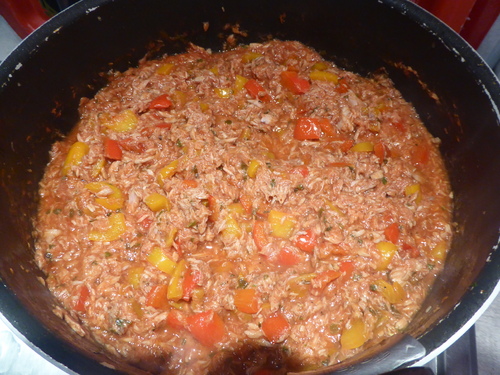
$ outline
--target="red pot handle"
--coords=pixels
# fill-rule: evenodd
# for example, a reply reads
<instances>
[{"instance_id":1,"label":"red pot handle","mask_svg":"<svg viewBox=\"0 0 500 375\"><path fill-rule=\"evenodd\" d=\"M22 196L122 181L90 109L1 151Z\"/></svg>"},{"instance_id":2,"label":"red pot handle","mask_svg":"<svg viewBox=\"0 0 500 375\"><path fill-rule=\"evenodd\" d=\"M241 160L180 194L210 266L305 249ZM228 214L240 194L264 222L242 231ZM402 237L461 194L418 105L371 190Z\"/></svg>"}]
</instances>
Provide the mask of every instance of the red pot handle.
<instances>
[{"instance_id":1,"label":"red pot handle","mask_svg":"<svg viewBox=\"0 0 500 375\"><path fill-rule=\"evenodd\" d=\"M46 10L42 6L39 0L0 0L0 13L18 35L22 38L24 38L50 18Z\"/></svg>"}]
</instances>

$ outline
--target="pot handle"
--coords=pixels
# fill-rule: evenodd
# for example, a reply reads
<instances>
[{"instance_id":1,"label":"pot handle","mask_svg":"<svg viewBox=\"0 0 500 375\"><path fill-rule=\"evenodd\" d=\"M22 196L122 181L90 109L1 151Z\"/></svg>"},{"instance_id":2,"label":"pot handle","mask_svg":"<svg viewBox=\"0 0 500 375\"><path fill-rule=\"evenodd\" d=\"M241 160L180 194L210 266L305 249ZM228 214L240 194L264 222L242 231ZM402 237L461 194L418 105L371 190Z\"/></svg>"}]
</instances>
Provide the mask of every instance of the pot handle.
<instances>
[{"instance_id":1,"label":"pot handle","mask_svg":"<svg viewBox=\"0 0 500 375\"><path fill-rule=\"evenodd\" d=\"M40 26L50 18L50 16L47 11L43 8L39 0L0 0L0 13L7 22L18 35L23 39Z\"/></svg>"}]
</instances>

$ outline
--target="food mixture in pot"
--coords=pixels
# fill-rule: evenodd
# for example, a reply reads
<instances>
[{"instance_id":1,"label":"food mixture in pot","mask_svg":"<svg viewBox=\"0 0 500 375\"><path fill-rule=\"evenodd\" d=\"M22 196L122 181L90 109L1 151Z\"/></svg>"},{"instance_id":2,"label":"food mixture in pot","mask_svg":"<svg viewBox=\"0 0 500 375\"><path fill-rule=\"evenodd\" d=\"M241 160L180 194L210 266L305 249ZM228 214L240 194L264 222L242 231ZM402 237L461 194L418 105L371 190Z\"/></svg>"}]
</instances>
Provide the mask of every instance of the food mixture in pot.
<instances>
[{"instance_id":1,"label":"food mixture in pot","mask_svg":"<svg viewBox=\"0 0 500 375\"><path fill-rule=\"evenodd\" d=\"M335 364L366 349L370 342L403 331L417 310L442 267L451 238L451 191L436 139L429 134L416 113L384 75L364 78L339 68L299 42L272 41L264 44L253 44L218 54L193 45L187 53L145 62L123 73L111 72L110 83L92 99L82 98L79 124L70 136L52 146L51 159L40 187L41 202L37 222L37 263L47 276L46 283L63 307L56 310L78 334L87 336L118 356L154 372L187 374L218 373L228 362L239 363L246 374L280 374L286 370L287 359L294 358L288 369L305 370ZM241 347L256 348L241 356Z\"/></svg>"}]
</instances>

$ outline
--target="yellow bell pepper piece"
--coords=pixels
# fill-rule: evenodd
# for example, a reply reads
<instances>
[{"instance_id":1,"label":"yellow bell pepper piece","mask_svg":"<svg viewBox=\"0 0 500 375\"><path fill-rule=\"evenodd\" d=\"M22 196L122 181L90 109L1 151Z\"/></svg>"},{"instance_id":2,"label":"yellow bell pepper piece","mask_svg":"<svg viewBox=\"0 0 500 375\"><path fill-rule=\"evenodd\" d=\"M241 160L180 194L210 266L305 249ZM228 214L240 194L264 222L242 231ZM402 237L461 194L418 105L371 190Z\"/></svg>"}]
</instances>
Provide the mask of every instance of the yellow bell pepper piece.
<instances>
[{"instance_id":1,"label":"yellow bell pepper piece","mask_svg":"<svg viewBox=\"0 0 500 375\"><path fill-rule=\"evenodd\" d=\"M157 68L156 73L162 75L169 75L173 70L175 66L174 64L170 63L164 63Z\"/></svg>"},{"instance_id":2,"label":"yellow bell pepper piece","mask_svg":"<svg viewBox=\"0 0 500 375\"><path fill-rule=\"evenodd\" d=\"M243 215L245 212L245 210L242 204L238 202L236 203L232 203L227 206L228 211L229 211L232 213L239 215Z\"/></svg>"},{"instance_id":3,"label":"yellow bell pepper piece","mask_svg":"<svg viewBox=\"0 0 500 375\"><path fill-rule=\"evenodd\" d=\"M131 286L135 289L136 289L140 286L140 282L144 269L144 267L136 266L137 267L132 267L128 269L128 281Z\"/></svg>"},{"instance_id":4,"label":"yellow bell pepper piece","mask_svg":"<svg viewBox=\"0 0 500 375\"><path fill-rule=\"evenodd\" d=\"M422 197L420 184L415 184L409 185L405 188L405 192L404 192L406 196L411 196L415 194L416 194L415 202L417 205L420 204Z\"/></svg>"},{"instance_id":5,"label":"yellow bell pepper piece","mask_svg":"<svg viewBox=\"0 0 500 375\"><path fill-rule=\"evenodd\" d=\"M445 260L447 251L448 249L447 242L445 241L441 241L432 249L430 255L432 259L441 261Z\"/></svg>"},{"instance_id":6,"label":"yellow bell pepper piece","mask_svg":"<svg viewBox=\"0 0 500 375\"><path fill-rule=\"evenodd\" d=\"M335 84L338 84L338 76L335 74L330 72L318 70L314 70L310 72L309 76L311 80L315 80L322 81L331 82Z\"/></svg>"},{"instance_id":7,"label":"yellow bell pepper piece","mask_svg":"<svg viewBox=\"0 0 500 375\"><path fill-rule=\"evenodd\" d=\"M356 319L351 322L351 326L343 330L340 340L342 349L345 350L349 350L357 348L363 345L367 340L367 335L365 331L365 323L360 319Z\"/></svg>"},{"instance_id":8,"label":"yellow bell pepper piece","mask_svg":"<svg viewBox=\"0 0 500 375\"><path fill-rule=\"evenodd\" d=\"M67 156L63 164L61 172L62 176L67 176L72 167L75 166L80 165L84 156L87 155L90 149L88 145L82 142L75 142L70 148L68 152Z\"/></svg>"},{"instance_id":9,"label":"yellow bell pepper piece","mask_svg":"<svg viewBox=\"0 0 500 375\"><path fill-rule=\"evenodd\" d=\"M246 52L242 57L242 63L247 63L252 61L258 58L263 56L262 54L254 52Z\"/></svg>"},{"instance_id":10,"label":"yellow bell pepper piece","mask_svg":"<svg viewBox=\"0 0 500 375\"><path fill-rule=\"evenodd\" d=\"M260 164L256 159L251 159L248 165L247 171L247 175L251 178L255 178L258 170L259 169L261 165Z\"/></svg>"},{"instance_id":11,"label":"yellow bell pepper piece","mask_svg":"<svg viewBox=\"0 0 500 375\"><path fill-rule=\"evenodd\" d=\"M371 152L374 150L374 146L372 142L361 142L359 143L358 143L351 148L351 151L358 152Z\"/></svg>"},{"instance_id":12,"label":"yellow bell pepper piece","mask_svg":"<svg viewBox=\"0 0 500 375\"><path fill-rule=\"evenodd\" d=\"M132 130L136 128L138 123L138 118L136 114L131 110L127 109L111 117L104 117L102 125L111 130L118 132L127 132Z\"/></svg>"},{"instance_id":13,"label":"yellow bell pepper piece","mask_svg":"<svg viewBox=\"0 0 500 375\"><path fill-rule=\"evenodd\" d=\"M187 268L186 261L183 259L177 263L171 279L170 280L167 292L167 299L177 301L181 299L183 295L183 281L185 273Z\"/></svg>"},{"instance_id":14,"label":"yellow bell pepper piece","mask_svg":"<svg viewBox=\"0 0 500 375\"><path fill-rule=\"evenodd\" d=\"M230 88L215 88L214 91L217 96L224 99L231 97L233 94L233 90Z\"/></svg>"},{"instance_id":15,"label":"yellow bell pepper piece","mask_svg":"<svg viewBox=\"0 0 500 375\"><path fill-rule=\"evenodd\" d=\"M270 210L268 217L268 221L271 226L271 234L276 237L281 238L287 239L291 237L296 223L295 219L291 216L285 213L274 210Z\"/></svg>"},{"instance_id":16,"label":"yellow bell pepper piece","mask_svg":"<svg viewBox=\"0 0 500 375\"><path fill-rule=\"evenodd\" d=\"M169 248L173 246L175 239L176 236L178 231L177 228L172 228L167 235L165 243L166 247Z\"/></svg>"},{"instance_id":17,"label":"yellow bell pepper piece","mask_svg":"<svg viewBox=\"0 0 500 375\"><path fill-rule=\"evenodd\" d=\"M163 252L160 247L154 247L151 252L147 257L148 262L154 266L161 271L166 273L172 275L174 271L177 264L172 260L166 256Z\"/></svg>"},{"instance_id":18,"label":"yellow bell pepper piece","mask_svg":"<svg viewBox=\"0 0 500 375\"><path fill-rule=\"evenodd\" d=\"M327 63L323 62L318 62L314 64L311 69L314 70L323 71L327 69L328 69L329 65Z\"/></svg>"},{"instance_id":19,"label":"yellow bell pepper piece","mask_svg":"<svg viewBox=\"0 0 500 375\"><path fill-rule=\"evenodd\" d=\"M108 217L109 226L107 230L103 231L98 231L94 230L89 233L89 241L97 241L108 242L116 240L120 238L126 231L126 224L125 217L123 213L113 213Z\"/></svg>"},{"instance_id":20,"label":"yellow bell pepper piece","mask_svg":"<svg viewBox=\"0 0 500 375\"><path fill-rule=\"evenodd\" d=\"M179 161L180 160L176 159L161 169L158 173L157 178L157 182L161 185L163 185L165 180L172 177L177 171L177 169Z\"/></svg>"},{"instance_id":21,"label":"yellow bell pepper piece","mask_svg":"<svg viewBox=\"0 0 500 375\"><path fill-rule=\"evenodd\" d=\"M394 256L397 251L397 246L391 242L385 241L383 241L376 244L376 247L378 251L381 258L378 264L378 268L379 270L383 270L387 269L388 266L392 260Z\"/></svg>"},{"instance_id":22,"label":"yellow bell pepper piece","mask_svg":"<svg viewBox=\"0 0 500 375\"><path fill-rule=\"evenodd\" d=\"M213 67L209 69L211 73L212 72L214 75L218 76L219 74L219 70L217 66Z\"/></svg>"},{"instance_id":23,"label":"yellow bell pepper piece","mask_svg":"<svg viewBox=\"0 0 500 375\"><path fill-rule=\"evenodd\" d=\"M248 81L248 79L240 75L236 75L236 77L234 85L234 92L236 93L240 92Z\"/></svg>"},{"instance_id":24,"label":"yellow bell pepper piece","mask_svg":"<svg viewBox=\"0 0 500 375\"><path fill-rule=\"evenodd\" d=\"M165 196L161 194L157 193L153 193L149 195L144 199L144 202L148 207L151 211L156 212L160 211L166 209L164 210L170 211L171 207L171 204L169 199Z\"/></svg>"},{"instance_id":25,"label":"yellow bell pepper piece","mask_svg":"<svg viewBox=\"0 0 500 375\"><path fill-rule=\"evenodd\" d=\"M392 304L396 304L401 302L406 298L406 293L402 286L398 282L390 283L384 280L377 280L374 284L375 290L381 294L386 298L388 302Z\"/></svg>"},{"instance_id":26,"label":"yellow bell pepper piece","mask_svg":"<svg viewBox=\"0 0 500 375\"><path fill-rule=\"evenodd\" d=\"M92 170L92 174L91 174L93 178L97 178L100 174L105 165L106 162L105 159L101 159L93 166Z\"/></svg>"},{"instance_id":27,"label":"yellow bell pepper piece","mask_svg":"<svg viewBox=\"0 0 500 375\"><path fill-rule=\"evenodd\" d=\"M200 103L200 109L202 112L206 112L210 107L207 103L201 102Z\"/></svg>"},{"instance_id":28,"label":"yellow bell pepper piece","mask_svg":"<svg viewBox=\"0 0 500 375\"><path fill-rule=\"evenodd\" d=\"M106 189L111 191L105 198L101 197L96 198L95 202L108 209L113 210L117 210L123 208L124 200L123 194L119 188L109 183L105 182L94 182L85 185L85 189L86 188L95 194L99 193Z\"/></svg>"},{"instance_id":29,"label":"yellow bell pepper piece","mask_svg":"<svg viewBox=\"0 0 500 375\"><path fill-rule=\"evenodd\" d=\"M237 238L241 237L242 233L242 231L241 227L238 222L233 216L234 215L230 214L226 216L225 221L225 226L223 230L222 231L223 236Z\"/></svg>"}]
</instances>

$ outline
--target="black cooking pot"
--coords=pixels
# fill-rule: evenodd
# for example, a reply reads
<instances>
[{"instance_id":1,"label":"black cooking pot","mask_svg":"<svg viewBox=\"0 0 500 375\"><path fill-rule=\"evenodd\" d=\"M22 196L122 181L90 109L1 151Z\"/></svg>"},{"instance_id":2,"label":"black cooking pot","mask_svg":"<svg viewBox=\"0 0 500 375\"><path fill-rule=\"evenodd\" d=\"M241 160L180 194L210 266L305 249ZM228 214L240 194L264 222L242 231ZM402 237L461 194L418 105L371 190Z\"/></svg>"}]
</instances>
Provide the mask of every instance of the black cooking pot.
<instances>
[{"instance_id":1,"label":"black cooking pot","mask_svg":"<svg viewBox=\"0 0 500 375\"><path fill-rule=\"evenodd\" d=\"M0 209L2 216L0 224L0 311L8 322L29 342L55 361L78 373L113 374L118 371L143 373L130 365L106 354L96 345L80 337L52 312L57 303L44 286L43 276L33 261L32 219L37 207L37 188L47 161L51 144L69 132L78 120L77 107L82 96L91 96L107 82L100 73L135 66L141 57L183 52L188 41L219 51L225 46L229 35L233 34L237 43L261 42L272 38L298 40L314 48L341 66L366 76L384 68L408 101L413 103L431 133L442 140L441 148L451 180L455 203L455 235L444 272L440 275L423 307L405 332L418 339L432 357L472 324L499 291L500 255L497 250L500 224L500 132L499 119L500 91L498 81L474 50L442 23L412 3L400 0L383 0L239 1L91 0L78 3L56 16L27 38L0 66L0 164L1 178ZM230 26L237 24L242 33L234 33ZM387 350L391 343L383 344L377 350Z\"/></svg>"}]
</instances>

